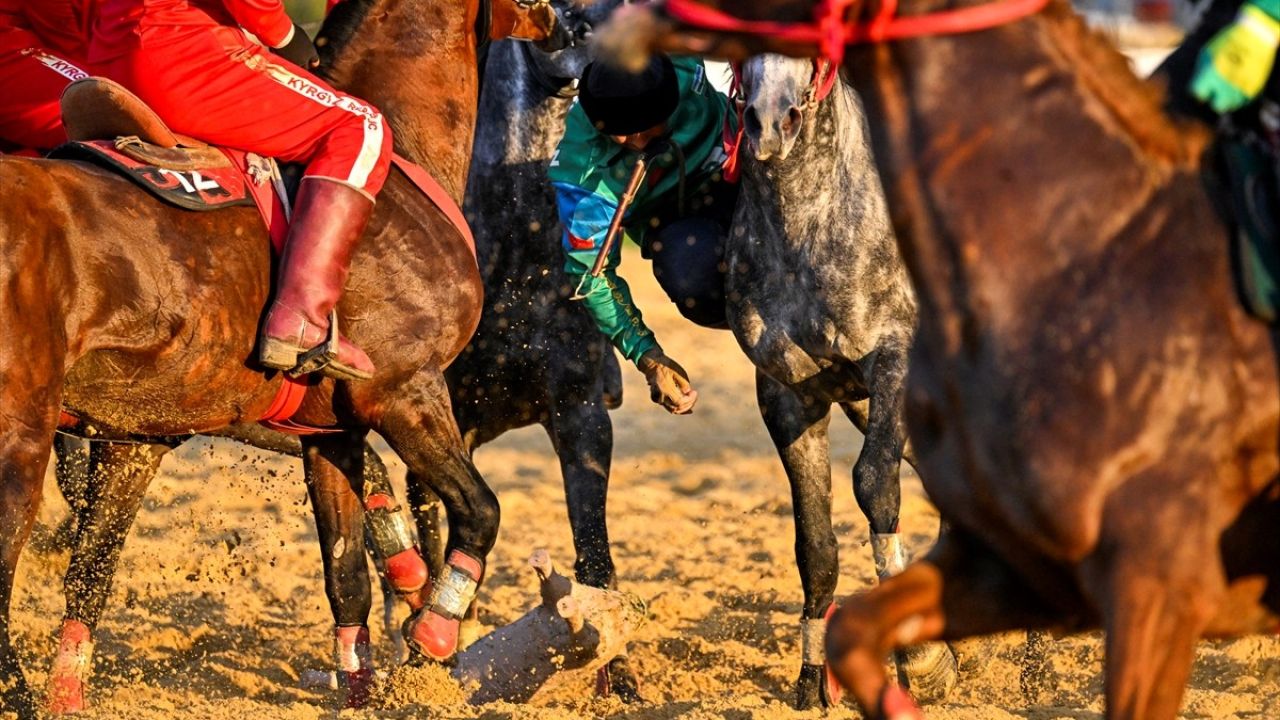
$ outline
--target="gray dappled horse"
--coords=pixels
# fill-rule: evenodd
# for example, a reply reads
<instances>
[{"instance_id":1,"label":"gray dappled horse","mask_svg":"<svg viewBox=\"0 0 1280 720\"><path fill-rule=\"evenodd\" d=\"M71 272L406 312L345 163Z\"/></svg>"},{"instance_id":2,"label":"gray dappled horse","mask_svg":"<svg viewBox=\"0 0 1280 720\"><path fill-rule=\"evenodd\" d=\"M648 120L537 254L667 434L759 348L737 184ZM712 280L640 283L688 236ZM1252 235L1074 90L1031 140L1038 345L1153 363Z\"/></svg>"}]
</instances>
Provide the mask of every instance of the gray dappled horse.
<instances>
[{"instance_id":1,"label":"gray dappled horse","mask_svg":"<svg viewBox=\"0 0 1280 720\"><path fill-rule=\"evenodd\" d=\"M898 250L868 142L860 105L853 90L838 79L830 95L819 103L812 93L813 62L775 56L759 56L743 65L744 125L751 152L743 148L743 178L733 227L726 245L728 321L742 348L757 368L757 402L790 481L796 528L796 551L804 594L802 625L803 662L795 698L800 709L831 702L823 676L822 636L838 580L837 540L832 527L828 425L832 405L838 405L866 437L853 472L854 497L868 520L877 574L882 578L901 571L907 561L898 535L900 497L899 468L904 452L904 380L916 319L916 301ZM916 690L927 696L946 693L954 679L954 658L944 646L932 646L898 659Z\"/></svg>"}]
</instances>

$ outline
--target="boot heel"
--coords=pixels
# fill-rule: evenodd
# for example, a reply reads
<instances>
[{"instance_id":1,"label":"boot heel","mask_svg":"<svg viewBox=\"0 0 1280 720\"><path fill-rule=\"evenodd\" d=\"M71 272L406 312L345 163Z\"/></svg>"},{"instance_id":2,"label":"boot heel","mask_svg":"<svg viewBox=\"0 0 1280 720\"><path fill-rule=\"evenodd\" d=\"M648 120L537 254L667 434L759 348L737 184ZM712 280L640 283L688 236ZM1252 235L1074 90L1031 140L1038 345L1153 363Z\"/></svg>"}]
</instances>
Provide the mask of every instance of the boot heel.
<instances>
[{"instance_id":1,"label":"boot heel","mask_svg":"<svg viewBox=\"0 0 1280 720\"><path fill-rule=\"evenodd\" d=\"M266 367L286 371L291 370L297 366L299 353L299 349L291 344L274 338L266 337L261 339L259 354L259 362Z\"/></svg>"}]
</instances>

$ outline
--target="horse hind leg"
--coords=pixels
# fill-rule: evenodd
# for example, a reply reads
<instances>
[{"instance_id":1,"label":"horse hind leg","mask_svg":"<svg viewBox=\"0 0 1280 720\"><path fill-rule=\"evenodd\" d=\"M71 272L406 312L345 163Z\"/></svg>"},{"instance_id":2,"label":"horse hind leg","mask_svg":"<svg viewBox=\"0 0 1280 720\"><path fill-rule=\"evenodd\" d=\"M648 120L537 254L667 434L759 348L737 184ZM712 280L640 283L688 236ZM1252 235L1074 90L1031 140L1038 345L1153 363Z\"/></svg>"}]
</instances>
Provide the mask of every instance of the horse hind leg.
<instances>
[{"instance_id":1,"label":"horse hind leg","mask_svg":"<svg viewBox=\"0 0 1280 720\"><path fill-rule=\"evenodd\" d=\"M827 612L832 606L839 573L838 546L831 520L831 486L828 431L830 405L809 401L757 369L757 399L763 419L779 455L790 484L795 525L795 551L804 597L801 625L802 662L796 687L795 706L802 710L838 702L838 689L828 683L820 639L825 626Z\"/></svg>"},{"instance_id":2,"label":"horse hind leg","mask_svg":"<svg viewBox=\"0 0 1280 720\"><path fill-rule=\"evenodd\" d=\"M100 620L111 589L124 541L135 519L146 491L163 458L171 449L169 445L92 442L89 447L72 555L64 580L66 612L60 629L58 651L48 678L45 710L54 715L83 711L86 706L86 692L92 665L92 633Z\"/></svg>"}]
</instances>

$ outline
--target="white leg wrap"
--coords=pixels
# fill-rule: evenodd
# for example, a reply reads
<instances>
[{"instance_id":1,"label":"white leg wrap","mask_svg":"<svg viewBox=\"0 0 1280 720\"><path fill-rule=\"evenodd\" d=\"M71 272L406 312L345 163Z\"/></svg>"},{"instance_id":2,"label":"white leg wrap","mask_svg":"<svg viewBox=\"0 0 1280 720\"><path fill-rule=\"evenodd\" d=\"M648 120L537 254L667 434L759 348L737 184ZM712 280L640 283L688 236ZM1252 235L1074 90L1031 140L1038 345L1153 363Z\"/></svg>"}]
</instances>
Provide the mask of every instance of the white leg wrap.
<instances>
[{"instance_id":1,"label":"white leg wrap","mask_svg":"<svg viewBox=\"0 0 1280 720\"><path fill-rule=\"evenodd\" d=\"M827 623L825 618L802 618L800 624L802 649L802 663L808 665L822 665L826 662L824 645Z\"/></svg>"}]
</instances>

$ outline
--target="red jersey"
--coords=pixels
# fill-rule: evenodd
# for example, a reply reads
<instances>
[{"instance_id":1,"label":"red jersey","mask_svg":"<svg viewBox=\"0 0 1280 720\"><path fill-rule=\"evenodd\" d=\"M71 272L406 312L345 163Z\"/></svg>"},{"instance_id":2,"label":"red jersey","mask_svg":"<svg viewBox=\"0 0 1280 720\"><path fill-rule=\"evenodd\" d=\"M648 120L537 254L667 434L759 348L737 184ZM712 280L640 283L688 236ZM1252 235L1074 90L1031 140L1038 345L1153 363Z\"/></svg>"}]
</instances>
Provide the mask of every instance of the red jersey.
<instances>
[{"instance_id":1,"label":"red jersey","mask_svg":"<svg viewBox=\"0 0 1280 720\"><path fill-rule=\"evenodd\" d=\"M192 34L239 26L252 33L269 46L276 47L282 46L293 30L293 23L286 14L281 0L97 0L96 20L94 24L90 60L94 64L109 61L130 52L142 44L155 45L188 39Z\"/></svg>"},{"instance_id":2,"label":"red jersey","mask_svg":"<svg viewBox=\"0 0 1280 720\"><path fill-rule=\"evenodd\" d=\"M34 47L51 51L80 62L86 57L91 25L93 21L95 0L0 0L0 54Z\"/></svg>"}]
</instances>

